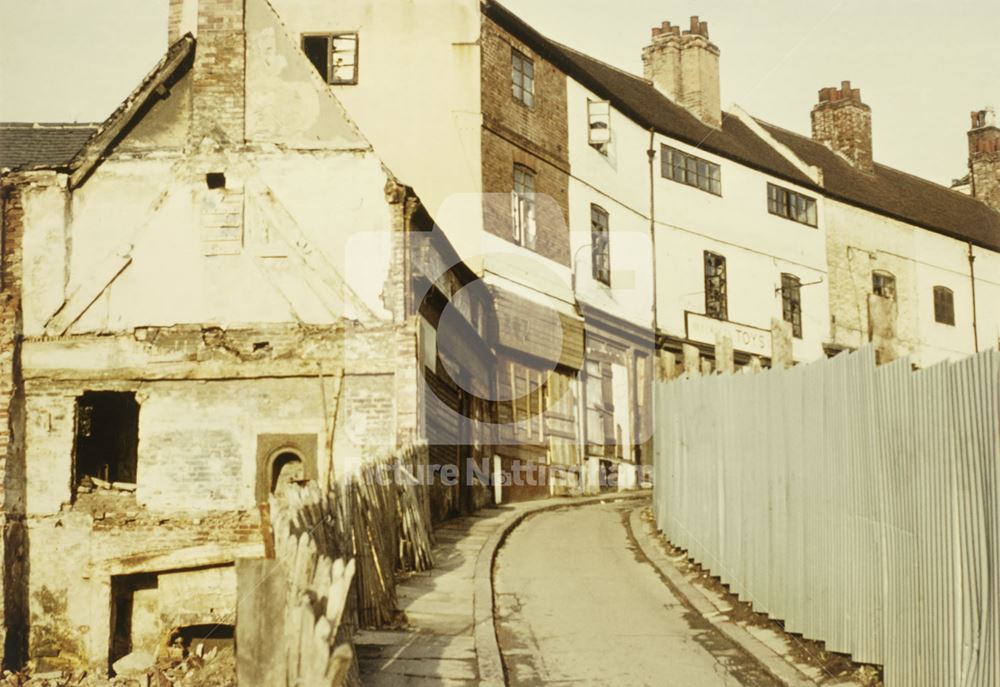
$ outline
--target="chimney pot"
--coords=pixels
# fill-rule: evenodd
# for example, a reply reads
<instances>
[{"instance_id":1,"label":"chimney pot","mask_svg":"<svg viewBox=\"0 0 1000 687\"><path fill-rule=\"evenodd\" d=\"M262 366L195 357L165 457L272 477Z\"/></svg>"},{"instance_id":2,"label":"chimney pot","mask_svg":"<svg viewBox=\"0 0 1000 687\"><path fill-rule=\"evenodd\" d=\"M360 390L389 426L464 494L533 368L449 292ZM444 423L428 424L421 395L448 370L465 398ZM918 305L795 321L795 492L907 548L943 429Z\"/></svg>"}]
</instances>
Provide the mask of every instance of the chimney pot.
<instances>
[{"instance_id":1,"label":"chimney pot","mask_svg":"<svg viewBox=\"0 0 1000 687\"><path fill-rule=\"evenodd\" d=\"M971 113L972 127L968 133L969 153L969 165L972 195L994 209L1000 212L1000 128L997 128L994 110L988 107Z\"/></svg>"},{"instance_id":2,"label":"chimney pot","mask_svg":"<svg viewBox=\"0 0 1000 687\"><path fill-rule=\"evenodd\" d=\"M698 33L699 25L699 17L697 15L690 17L690 31L693 33Z\"/></svg>"}]
</instances>

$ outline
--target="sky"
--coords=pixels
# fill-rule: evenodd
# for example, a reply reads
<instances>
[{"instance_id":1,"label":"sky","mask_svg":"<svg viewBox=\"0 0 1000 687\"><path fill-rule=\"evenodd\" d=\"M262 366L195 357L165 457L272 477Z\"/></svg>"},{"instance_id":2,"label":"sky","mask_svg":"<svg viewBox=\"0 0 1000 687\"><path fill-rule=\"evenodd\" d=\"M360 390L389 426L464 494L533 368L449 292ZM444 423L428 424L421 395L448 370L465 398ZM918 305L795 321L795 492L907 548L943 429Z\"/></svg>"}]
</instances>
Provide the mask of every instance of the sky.
<instances>
[{"instance_id":1,"label":"sky","mask_svg":"<svg viewBox=\"0 0 1000 687\"><path fill-rule=\"evenodd\" d=\"M873 112L873 144L876 161L945 184L967 172L966 135L970 111L992 105L1000 108L1000 2L993 0L614 0L507 0L503 3L546 35L621 68L641 74L641 47L650 41L650 28L666 19L686 27L691 14L708 21L711 39L721 50L722 106L738 104L755 116L800 133L809 134L809 113L820 88L851 80ZM109 116L165 51L167 0L0 0L0 121L100 121ZM382 2L420 2L426 0L376 0Z\"/></svg>"}]
</instances>

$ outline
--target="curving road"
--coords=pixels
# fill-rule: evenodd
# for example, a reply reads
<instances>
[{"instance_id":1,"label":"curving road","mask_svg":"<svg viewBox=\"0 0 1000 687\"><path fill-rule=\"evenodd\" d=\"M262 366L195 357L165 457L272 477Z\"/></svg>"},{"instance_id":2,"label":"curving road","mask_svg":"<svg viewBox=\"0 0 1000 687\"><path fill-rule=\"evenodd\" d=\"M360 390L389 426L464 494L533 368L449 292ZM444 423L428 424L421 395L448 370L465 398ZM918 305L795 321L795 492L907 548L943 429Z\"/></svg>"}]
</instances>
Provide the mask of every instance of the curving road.
<instances>
[{"instance_id":1,"label":"curving road","mask_svg":"<svg viewBox=\"0 0 1000 687\"><path fill-rule=\"evenodd\" d=\"M512 532L497 557L493 574L498 637L510 685L646 685L662 687L740 686L767 687L780 684L766 670L676 597L636 549L627 528L627 516L637 503L628 501L547 511L531 517Z\"/></svg>"}]
</instances>

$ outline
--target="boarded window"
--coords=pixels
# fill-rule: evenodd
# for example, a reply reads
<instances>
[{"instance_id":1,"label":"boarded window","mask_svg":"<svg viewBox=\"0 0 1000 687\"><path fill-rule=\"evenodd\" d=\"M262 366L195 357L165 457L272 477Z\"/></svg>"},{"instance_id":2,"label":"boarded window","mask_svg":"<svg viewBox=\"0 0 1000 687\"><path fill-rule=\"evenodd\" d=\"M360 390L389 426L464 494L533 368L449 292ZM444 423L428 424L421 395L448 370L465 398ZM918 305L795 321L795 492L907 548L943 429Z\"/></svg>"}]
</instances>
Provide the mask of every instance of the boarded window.
<instances>
[{"instance_id":1,"label":"boarded window","mask_svg":"<svg viewBox=\"0 0 1000 687\"><path fill-rule=\"evenodd\" d=\"M727 293L726 260L723 256L705 250L704 255L705 303L705 312L706 316L722 320L728 320Z\"/></svg>"},{"instance_id":2,"label":"boarded window","mask_svg":"<svg viewBox=\"0 0 1000 687\"><path fill-rule=\"evenodd\" d=\"M719 165L663 144L661 148L661 175L665 178L688 185L693 186L716 195L721 195L721 171Z\"/></svg>"},{"instance_id":3,"label":"boarded window","mask_svg":"<svg viewBox=\"0 0 1000 687\"><path fill-rule=\"evenodd\" d=\"M515 436L521 439L532 441L542 441L544 437L543 397L544 391L542 373L522 365L511 363L509 368L511 395L511 416L515 426Z\"/></svg>"},{"instance_id":4,"label":"boarded window","mask_svg":"<svg viewBox=\"0 0 1000 687\"><path fill-rule=\"evenodd\" d=\"M602 208L596 205L591 205L591 216L592 278L606 285L610 285L610 260L609 217L607 212Z\"/></svg>"},{"instance_id":5,"label":"boarded window","mask_svg":"<svg viewBox=\"0 0 1000 687\"><path fill-rule=\"evenodd\" d=\"M936 286L933 288L935 321L942 324L954 326L955 322L954 307L954 298L952 290L944 286Z\"/></svg>"},{"instance_id":6,"label":"boarded window","mask_svg":"<svg viewBox=\"0 0 1000 687\"><path fill-rule=\"evenodd\" d=\"M603 100L588 100L588 118L589 144L603 154L607 154L608 145L611 139L610 122L610 102Z\"/></svg>"},{"instance_id":7,"label":"boarded window","mask_svg":"<svg viewBox=\"0 0 1000 687\"><path fill-rule=\"evenodd\" d=\"M588 360L586 364L585 389L586 401L586 423L587 453L592 456L609 457L614 456L614 395L611 364L602 361Z\"/></svg>"},{"instance_id":8,"label":"boarded window","mask_svg":"<svg viewBox=\"0 0 1000 687\"><path fill-rule=\"evenodd\" d=\"M872 272L873 293L878 296L889 299L895 299L896 295L896 283L894 275L889 272L882 270L877 270Z\"/></svg>"},{"instance_id":9,"label":"boarded window","mask_svg":"<svg viewBox=\"0 0 1000 687\"><path fill-rule=\"evenodd\" d=\"M327 83L335 85L349 85L358 83L358 32L343 32L341 33L303 35L302 40L302 50Z\"/></svg>"},{"instance_id":10,"label":"boarded window","mask_svg":"<svg viewBox=\"0 0 1000 687\"><path fill-rule=\"evenodd\" d=\"M811 226L817 226L817 218L816 201L812 198L788 189L769 183L768 188L768 209L770 213L801 223Z\"/></svg>"},{"instance_id":11,"label":"boarded window","mask_svg":"<svg viewBox=\"0 0 1000 687\"><path fill-rule=\"evenodd\" d=\"M513 170L512 217L512 226L513 240L520 245L531 249L535 249L536 239L535 196L535 175L532 170L522 165L515 164Z\"/></svg>"},{"instance_id":12,"label":"boarded window","mask_svg":"<svg viewBox=\"0 0 1000 687\"><path fill-rule=\"evenodd\" d=\"M533 61L518 50L512 48L512 92L514 99L529 107L533 107L534 101L534 74Z\"/></svg>"},{"instance_id":13,"label":"boarded window","mask_svg":"<svg viewBox=\"0 0 1000 687\"><path fill-rule=\"evenodd\" d=\"M802 316L801 293L801 283L799 278L791 274L783 273L781 277L781 288L783 319L791 324L793 336L802 339Z\"/></svg>"},{"instance_id":14,"label":"boarded window","mask_svg":"<svg viewBox=\"0 0 1000 687\"><path fill-rule=\"evenodd\" d=\"M85 477L96 478L110 482L136 483L137 469L138 420L139 407L133 392L86 392L76 399L75 476L77 485Z\"/></svg>"}]
</instances>

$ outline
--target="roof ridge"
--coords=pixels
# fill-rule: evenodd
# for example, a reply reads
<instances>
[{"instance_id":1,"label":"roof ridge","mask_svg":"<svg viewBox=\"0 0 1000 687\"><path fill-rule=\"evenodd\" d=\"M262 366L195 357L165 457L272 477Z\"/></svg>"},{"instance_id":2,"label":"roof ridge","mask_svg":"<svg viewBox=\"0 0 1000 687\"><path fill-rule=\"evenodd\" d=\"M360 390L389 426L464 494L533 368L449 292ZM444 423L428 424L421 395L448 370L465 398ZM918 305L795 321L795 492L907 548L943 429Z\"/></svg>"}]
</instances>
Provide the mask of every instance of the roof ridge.
<instances>
[{"instance_id":1,"label":"roof ridge","mask_svg":"<svg viewBox=\"0 0 1000 687\"><path fill-rule=\"evenodd\" d=\"M872 161L876 167L907 176L913 179L933 186L937 188L955 193L967 198L973 198L967 194L957 191L943 184L907 171L880 162ZM763 126L770 127L784 132L816 145L825 147L823 144L803 134L769 122L758 117L753 117L753 119Z\"/></svg>"},{"instance_id":2,"label":"roof ridge","mask_svg":"<svg viewBox=\"0 0 1000 687\"><path fill-rule=\"evenodd\" d=\"M616 71L624 75L647 84L653 85L652 81L636 74L588 54L553 39L548 38L546 39L558 46Z\"/></svg>"}]
</instances>

